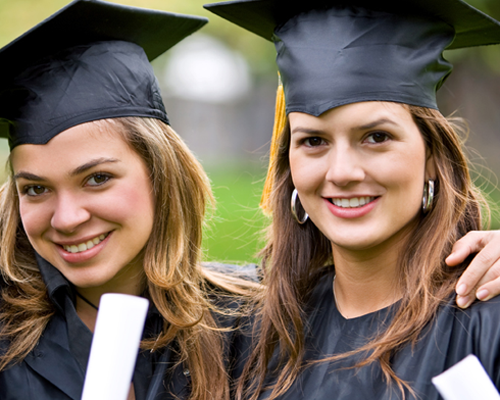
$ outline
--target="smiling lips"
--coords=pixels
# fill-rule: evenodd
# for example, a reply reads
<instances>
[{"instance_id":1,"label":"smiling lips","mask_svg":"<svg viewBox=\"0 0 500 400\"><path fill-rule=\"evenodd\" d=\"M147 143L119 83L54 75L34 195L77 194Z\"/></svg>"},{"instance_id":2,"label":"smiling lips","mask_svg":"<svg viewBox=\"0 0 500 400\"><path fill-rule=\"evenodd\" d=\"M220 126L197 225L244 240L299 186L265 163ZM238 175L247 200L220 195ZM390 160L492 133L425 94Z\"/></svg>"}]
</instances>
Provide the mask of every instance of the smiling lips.
<instances>
[{"instance_id":1,"label":"smiling lips","mask_svg":"<svg viewBox=\"0 0 500 400\"><path fill-rule=\"evenodd\" d=\"M77 245L64 245L62 246L67 252L72 253L77 253L85 251L92 248L100 243L106 238L108 234L101 234L101 235L85 242L81 243Z\"/></svg>"},{"instance_id":2,"label":"smiling lips","mask_svg":"<svg viewBox=\"0 0 500 400\"><path fill-rule=\"evenodd\" d=\"M375 199L375 197L365 196L363 197L354 197L349 199L345 198L331 198L329 199L331 203L339 207L346 208L354 208L361 207L371 202Z\"/></svg>"},{"instance_id":3,"label":"smiling lips","mask_svg":"<svg viewBox=\"0 0 500 400\"><path fill-rule=\"evenodd\" d=\"M362 197L344 198L324 198L325 201L328 208L333 215L340 218L347 219L359 218L369 213L377 204L380 197L366 196L360 196Z\"/></svg>"}]
</instances>

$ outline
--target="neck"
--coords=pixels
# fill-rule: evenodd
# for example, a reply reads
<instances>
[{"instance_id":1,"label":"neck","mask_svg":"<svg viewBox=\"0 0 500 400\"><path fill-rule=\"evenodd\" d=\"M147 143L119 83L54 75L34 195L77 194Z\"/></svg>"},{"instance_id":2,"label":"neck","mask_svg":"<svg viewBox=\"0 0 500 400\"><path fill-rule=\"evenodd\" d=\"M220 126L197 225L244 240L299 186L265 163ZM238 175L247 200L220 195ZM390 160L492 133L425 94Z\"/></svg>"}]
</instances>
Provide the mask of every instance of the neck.
<instances>
[{"instance_id":1,"label":"neck","mask_svg":"<svg viewBox=\"0 0 500 400\"><path fill-rule=\"evenodd\" d=\"M399 255L406 242L403 237L397 241L387 241L383 244L367 250L350 250L338 247L332 243L332 249L336 275L333 288L338 310L345 318L355 318L384 308L394 303L402 297L399 281Z\"/></svg>"},{"instance_id":2,"label":"neck","mask_svg":"<svg viewBox=\"0 0 500 400\"><path fill-rule=\"evenodd\" d=\"M82 321L89 329L93 333L95 329L96 320L97 316L97 312L98 310L85 301L80 297L76 297L76 310L79 317Z\"/></svg>"},{"instance_id":3,"label":"neck","mask_svg":"<svg viewBox=\"0 0 500 400\"><path fill-rule=\"evenodd\" d=\"M136 276L132 279L121 279L121 276L117 276L112 282L99 286L84 288L75 288L79 294L76 299L76 310L79 317L92 332L94 332L99 304L101 296L106 293L120 293L138 296L145 292L146 286L144 274L142 272L140 276Z\"/></svg>"}]
</instances>

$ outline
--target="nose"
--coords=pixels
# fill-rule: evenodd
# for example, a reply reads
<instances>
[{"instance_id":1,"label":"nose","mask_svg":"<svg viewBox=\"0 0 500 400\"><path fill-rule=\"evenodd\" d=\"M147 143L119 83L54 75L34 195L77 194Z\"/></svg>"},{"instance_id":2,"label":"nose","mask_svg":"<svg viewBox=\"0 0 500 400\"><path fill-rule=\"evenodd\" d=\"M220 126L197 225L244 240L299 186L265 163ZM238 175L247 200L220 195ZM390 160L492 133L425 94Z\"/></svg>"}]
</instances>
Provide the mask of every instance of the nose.
<instances>
[{"instance_id":1,"label":"nose","mask_svg":"<svg viewBox=\"0 0 500 400\"><path fill-rule=\"evenodd\" d=\"M345 187L353 183L360 182L365 178L365 172L363 168L362 155L353 148L347 144L338 143L330 152L329 157L329 164L326 176L326 180L331 182L340 187Z\"/></svg>"},{"instance_id":2,"label":"nose","mask_svg":"<svg viewBox=\"0 0 500 400\"><path fill-rule=\"evenodd\" d=\"M86 209L83 198L67 193L59 193L57 199L51 220L51 226L56 230L67 235L73 233L83 224L90 220L92 214Z\"/></svg>"}]
</instances>

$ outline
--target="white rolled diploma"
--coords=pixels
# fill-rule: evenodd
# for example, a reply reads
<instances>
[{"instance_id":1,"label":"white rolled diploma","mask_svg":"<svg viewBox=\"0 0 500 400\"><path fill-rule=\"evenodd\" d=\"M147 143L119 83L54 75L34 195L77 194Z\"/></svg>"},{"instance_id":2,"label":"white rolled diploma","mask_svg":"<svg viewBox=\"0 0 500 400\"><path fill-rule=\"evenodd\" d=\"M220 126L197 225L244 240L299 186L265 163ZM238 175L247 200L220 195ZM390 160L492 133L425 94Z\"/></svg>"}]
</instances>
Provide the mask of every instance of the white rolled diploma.
<instances>
[{"instance_id":1,"label":"white rolled diploma","mask_svg":"<svg viewBox=\"0 0 500 400\"><path fill-rule=\"evenodd\" d=\"M490 400L500 400L500 396L496 388L477 357L473 355L469 355L459 362L447 370L436 377L432 378L432 382L445 400L469 400L473 399Z\"/></svg>"},{"instance_id":2,"label":"white rolled diploma","mask_svg":"<svg viewBox=\"0 0 500 400\"><path fill-rule=\"evenodd\" d=\"M121 294L104 294L100 300L99 308L83 390L82 400L126 400L130 387L149 304L148 300L140 297Z\"/></svg>"}]
</instances>

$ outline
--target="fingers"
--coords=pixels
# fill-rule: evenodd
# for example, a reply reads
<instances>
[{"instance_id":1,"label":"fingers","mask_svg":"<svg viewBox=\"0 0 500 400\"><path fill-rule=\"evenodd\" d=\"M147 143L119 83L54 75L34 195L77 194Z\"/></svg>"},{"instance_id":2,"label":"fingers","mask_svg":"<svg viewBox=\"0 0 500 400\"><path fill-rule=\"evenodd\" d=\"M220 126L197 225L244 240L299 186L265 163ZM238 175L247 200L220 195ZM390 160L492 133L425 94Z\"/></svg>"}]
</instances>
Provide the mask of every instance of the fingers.
<instances>
[{"instance_id":1,"label":"fingers","mask_svg":"<svg viewBox=\"0 0 500 400\"><path fill-rule=\"evenodd\" d=\"M447 265L453 266L462 262L470 255L478 252L456 285L457 297L456 301L458 306L466 308L477 298L481 300L488 300L500 294L500 231L474 231L469 233L461 239L454 245L452 253L446 260Z\"/></svg>"},{"instance_id":2,"label":"fingers","mask_svg":"<svg viewBox=\"0 0 500 400\"><path fill-rule=\"evenodd\" d=\"M475 231L469 233L461 239L454 245L452 254L445 260L448 265L453 266L465 261L467 257L475 253L479 253L473 259L458 281L456 287L456 291L458 295L463 297L471 295L472 290L480 284L481 279L488 276L488 271L500 258L500 232L493 234L490 232L481 232ZM466 301L462 299L462 304ZM470 301L472 303L473 297Z\"/></svg>"},{"instance_id":3,"label":"fingers","mask_svg":"<svg viewBox=\"0 0 500 400\"><path fill-rule=\"evenodd\" d=\"M494 275L488 276L488 273L485 279L482 279L477 288L473 288L471 292L465 296L457 295L456 300L457 305L462 308L468 308L476 298L482 301L486 301L500 294L500 277L494 277Z\"/></svg>"},{"instance_id":4,"label":"fingers","mask_svg":"<svg viewBox=\"0 0 500 400\"><path fill-rule=\"evenodd\" d=\"M500 260L500 243L497 250L494 246L486 245L473 259L458 281L456 287L457 294L464 296L470 294L473 289L497 277L496 269L500 267L496 265Z\"/></svg>"},{"instance_id":5,"label":"fingers","mask_svg":"<svg viewBox=\"0 0 500 400\"><path fill-rule=\"evenodd\" d=\"M500 262L495 263L481 279L478 284L475 293L476 298L480 300L485 301L497 296L500 294Z\"/></svg>"},{"instance_id":6,"label":"fingers","mask_svg":"<svg viewBox=\"0 0 500 400\"><path fill-rule=\"evenodd\" d=\"M447 265L452 266L458 265L464 261L470 255L479 252L483 248L485 243L495 239L487 237L492 233L497 231L472 231L468 233L454 244L452 250L451 254L447 257L445 261ZM499 247L500 245L500 233L497 238L498 242Z\"/></svg>"}]
</instances>

